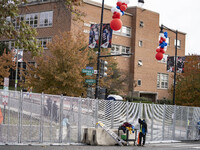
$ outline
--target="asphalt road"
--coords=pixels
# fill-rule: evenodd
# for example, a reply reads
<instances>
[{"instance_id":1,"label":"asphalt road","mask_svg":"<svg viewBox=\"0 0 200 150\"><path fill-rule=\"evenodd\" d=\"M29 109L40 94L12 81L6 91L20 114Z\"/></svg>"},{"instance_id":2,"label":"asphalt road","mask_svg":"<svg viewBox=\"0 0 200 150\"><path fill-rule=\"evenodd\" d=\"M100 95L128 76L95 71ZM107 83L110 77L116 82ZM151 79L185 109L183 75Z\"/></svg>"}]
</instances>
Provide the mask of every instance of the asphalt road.
<instances>
[{"instance_id":1,"label":"asphalt road","mask_svg":"<svg viewBox=\"0 0 200 150\"><path fill-rule=\"evenodd\" d=\"M80 146L76 145L50 146L45 145L29 146L24 146L20 145L16 146L15 145L9 146L10 145L4 146L0 146L0 150L195 150L199 149L200 150L200 141L188 141L188 142L170 143L149 144L143 147L133 146L122 146L124 147L117 146L92 146L84 145Z\"/></svg>"}]
</instances>

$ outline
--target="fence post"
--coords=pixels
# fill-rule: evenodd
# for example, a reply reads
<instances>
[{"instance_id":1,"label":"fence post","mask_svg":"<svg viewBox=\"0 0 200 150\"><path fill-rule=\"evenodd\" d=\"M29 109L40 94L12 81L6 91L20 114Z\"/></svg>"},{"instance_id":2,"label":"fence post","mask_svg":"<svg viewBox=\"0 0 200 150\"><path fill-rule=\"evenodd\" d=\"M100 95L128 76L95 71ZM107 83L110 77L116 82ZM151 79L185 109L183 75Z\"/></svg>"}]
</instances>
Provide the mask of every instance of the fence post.
<instances>
[{"instance_id":1,"label":"fence post","mask_svg":"<svg viewBox=\"0 0 200 150\"><path fill-rule=\"evenodd\" d=\"M153 141L153 126L154 112L154 103L150 105L152 105L152 112L151 125L151 141Z\"/></svg>"},{"instance_id":2,"label":"fence post","mask_svg":"<svg viewBox=\"0 0 200 150\"><path fill-rule=\"evenodd\" d=\"M173 130L172 135L173 140L175 140L175 133L176 119L176 107L178 106L174 105L174 109L173 120L173 129L172 132Z\"/></svg>"},{"instance_id":3,"label":"fence post","mask_svg":"<svg viewBox=\"0 0 200 150\"><path fill-rule=\"evenodd\" d=\"M44 94L42 91L40 105L41 109L40 116L40 143L43 143L43 112L44 98Z\"/></svg>"},{"instance_id":4,"label":"fence post","mask_svg":"<svg viewBox=\"0 0 200 150\"><path fill-rule=\"evenodd\" d=\"M95 99L95 117L94 115L95 119L95 128L97 128L98 127L96 123L98 122L98 99Z\"/></svg>"},{"instance_id":5,"label":"fence post","mask_svg":"<svg viewBox=\"0 0 200 150\"><path fill-rule=\"evenodd\" d=\"M21 143L21 134L22 130L21 132L22 121L21 118L22 120L22 105L23 93L21 89L20 94L19 102L18 115L18 143Z\"/></svg>"},{"instance_id":6,"label":"fence post","mask_svg":"<svg viewBox=\"0 0 200 150\"><path fill-rule=\"evenodd\" d=\"M112 114L111 119L111 128L113 128L114 120L114 100L112 100L111 103L111 116Z\"/></svg>"},{"instance_id":7,"label":"fence post","mask_svg":"<svg viewBox=\"0 0 200 150\"><path fill-rule=\"evenodd\" d=\"M164 140L164 135L165 123L165 119L166 109L166 105L164 104L163 118L162 132L162 140Z\"/></svg>"},{"instance_id":8,"label":"fence post","mask_svg":"<svg viewBox=\"0 0 200 150\"><path fill-rule=\"evenodd\" d=\"M143 117L142 116L142 112L141 114L142 110L141 111L142 107L141 105L142 105L140 101L139 106L139 118Z\"/></svg>"},{"instance_id":9,"label":"fence post","mask_svg":"<svg viewBox=\"0 0 200 150\"><path fill-rule=\"evenodd\" d=\"M82 113L81 105L82 103L81 96L78 100L78 135L77 135L78 137L78 141L80 144L81 140L81 111Z\"/></svg>"},{"instance_id":10,"label":"fence post","mask_svg":"<svg viewBox=\"0 0 200 150\"><path fill-rule=\"evenodd\" d=\"M186 124L186 138L185 136L186 140L188 140L189 134L189 128L188 124L189 118L189 107L187 107L187 111Z\"/></svg>"},{"instance_id":11,"label":"fence post","mask_svg":"<svg viewBox=\"0 0 200 150\"><path fill-rule=\"evenodd\" d=\"M128 117L129 107L129 103L130 102L126 101L126 108L127 106L126 113L126 122L128 122Z\"/></svg>"},{"instance_id":12,"label":"fence post","mask_svg":"<svg viewBox=\"0 0 200 150\"><path fill-rule=\"evenodd\" d=\"M60 106L59 119L59 143L62 143L63 133L63 126L62 122L63 118L63 95L61 95L60 98Z\"/></svg>"},{"instance_id":13,"label":"fence post","mask_svg":"<svg viewBox=\"0 0 200 150\"><path fill-rule=\"evenodd\" d=\"M31 108L30 112L31 110L30 115L30 125L29 136L29 140L32 141L32 120L33 106L33 100L31 95L30 94L29 92L29 97L31 104Z\"/></svg>"},{"instance_id":14,"label":"fence post","mask_svg":"<svg viewBox=\"0 0 200 150\"><path fill-rule=\"evenodd\" d=\"M9 142L10 128L10 91L9 91L8 104L8 123L7 136L7 142Z\"/></svg>"}]
</instances>

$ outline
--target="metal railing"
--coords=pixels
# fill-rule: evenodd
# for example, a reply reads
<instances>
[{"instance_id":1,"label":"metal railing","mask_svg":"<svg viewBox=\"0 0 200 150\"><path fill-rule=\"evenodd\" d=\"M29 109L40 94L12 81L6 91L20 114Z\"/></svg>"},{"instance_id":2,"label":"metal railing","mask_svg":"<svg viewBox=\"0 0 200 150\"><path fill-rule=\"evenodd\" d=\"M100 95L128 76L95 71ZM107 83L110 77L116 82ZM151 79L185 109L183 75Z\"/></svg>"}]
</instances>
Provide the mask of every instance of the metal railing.
<instances>
[{"instance_id":1,"label":"metal railing","mask_svg":"<svg viewBox=\"0 0 200 150\"><path fill-rule=\"evenodd\" d=\"M190 107L171 105L162 105L152 104L134 103L119 101L97 100L78 97L71 97L59 95L53 95L13 91L9 91L8 97L4 97L4 91L0 89L0 106L3 113L5 108L5 113L4 122L1 126L0 142L13 143L81 143L84 128L95 128L97 122L101 121L110 128L117 128L125 122L128 122L132 124L137 128L138 124L138 117L146 120L148 126L147 141L176 140L194 140L199 139L199 132L197 124L200 117L200 107ZM1 101L7 98L8 104L4 107ZM64 124L64 118L67 118L69 123L68 125Z\"/></svg>"}]
</instances>

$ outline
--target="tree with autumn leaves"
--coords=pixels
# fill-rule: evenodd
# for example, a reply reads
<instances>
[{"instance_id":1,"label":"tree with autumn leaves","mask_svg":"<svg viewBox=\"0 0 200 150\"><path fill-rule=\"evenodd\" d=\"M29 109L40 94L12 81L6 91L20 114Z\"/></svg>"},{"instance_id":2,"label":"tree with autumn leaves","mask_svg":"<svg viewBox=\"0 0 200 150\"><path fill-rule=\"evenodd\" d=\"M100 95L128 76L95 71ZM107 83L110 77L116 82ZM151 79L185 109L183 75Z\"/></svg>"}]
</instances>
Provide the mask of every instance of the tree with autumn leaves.
<instances>
[{"instance_id":1,"label":"tree with autumn leaves","mask_svg":"<svg viewBox=\"0 0 200 150\"><path fill-rule=\"evenodd\" d=\"M15 66L15 63L13 61L13 53L7 50L9 49L4 46L3 47L1 43L0 45L0 71L1 69L0 74L0 85L3 85L4 81L5 76L6 77L9 77L10 73L10 69L12 68L13 70Z\"/></svg>"},{"instance_id":2,"label":"tree with autumn leaves","mask_svg":"<svg viewBox=\"0 0 200 150\"><path fill-rule=\"evenodd\" d=\"M78 34L76 35L71 32L64 32L60 36L56 36L53 40L53 42L48 45L48 50L45 51L45 53L35 57L36 66L34 65L28 65L28 67L24 74L25 76L25 80L24 87L32 87L35 92L42 92L50 94L61 94L73 96L77 96L84 92L83 82L84 80L84 76L82 76L81 69L86 67L88 61L87 56L88 55L87 50L81 51L82 48L86 46L85 36L82 34Z\"/></svg>"},{"instance_id":3,"label":"tree with autumn leaves","mask_svg":"<svg viewBox=\"0 0 200 150\"><path fill-rule=\"evenodd\" d=\"M86 65L94 67L96 70L97 57L96 52L92 49L88 49L88 44L85 37L84 33L75 34L71 32L65 32L60 35L55 37L51 43L47 45L48 49L41 56L37 56L33 59L35 59L36 65L28 65L28 68L24 72L25 81L23 84L24 88L32 87L34 91L40 93L42 92L50 94L63 94L69 96L80 96L83 92L86 96L86 88L89 86L85 83L85 79L96 79L96 75L90 76L86 76L86 74L82 73L82 69L86 69ZM113 70L111 66L112 65L116 64L113 58L106 59L110 65L109 66L108 77L100 79L100 85L103 87L111 88L112 82L116 81L113 77ZM107 54L108 50L102 50L102 54ZM116 70L116 68L113 69Z\"/></svg>"},{"instance_id":4,"label":"tree with autumn leaves","mask_svg":"<svg viewBox=\"0 0 200 150\"><path fill-rule=\"evenodd\" d=\"M186 60L184 66L184 73L178 74L177 73L177 77L176 82L177 80L176 89L175 102L177 105L194 106L200 106L200 99L199 101L200 95L200 57L196 55L189 55L191 56L186 56ZM173 91L173 86L171 89L171 94Z\"/></svg>"}]
</instances>

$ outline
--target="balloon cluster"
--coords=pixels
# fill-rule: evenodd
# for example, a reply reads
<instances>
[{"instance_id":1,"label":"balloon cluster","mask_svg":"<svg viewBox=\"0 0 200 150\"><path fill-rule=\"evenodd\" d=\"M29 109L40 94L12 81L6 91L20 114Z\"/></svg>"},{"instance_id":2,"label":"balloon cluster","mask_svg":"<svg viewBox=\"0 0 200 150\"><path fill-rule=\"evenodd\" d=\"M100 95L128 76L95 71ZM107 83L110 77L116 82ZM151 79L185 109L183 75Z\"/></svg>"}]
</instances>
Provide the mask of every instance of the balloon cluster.
<instances>
[{"instance_id":1,"label":"balloon cluster","mask_svg":"<svg viewBox=\"0 0 200 150\"><path fill-rule=\"evenodd\" d=\"M168 33L167 32L163 32L165 33L161 35L160 38L159 42L159 46L156 50L157 54L156 53L155 57L157 60L161 60L163 58L163 54L166 52L167 48L166 38L168 37Z\"/></svg>"},{"instance_id":2,"label":"balloon cluster","mask_svg":"<svg viewBox=\"0 0 200 150\"><path fill-rule=\"evenodd\" d=\"M122 20L121 22L120 17L124 15L124 11L127 9L127 5L129 2L129 0L118 0L117 4L116 4L117 6L112 8L111 10L113 14L112 18L114 19L110 22L110 25L111 29L115 30L116 31L121 29L122 25Z\"/></svg>"}]
</instances>

